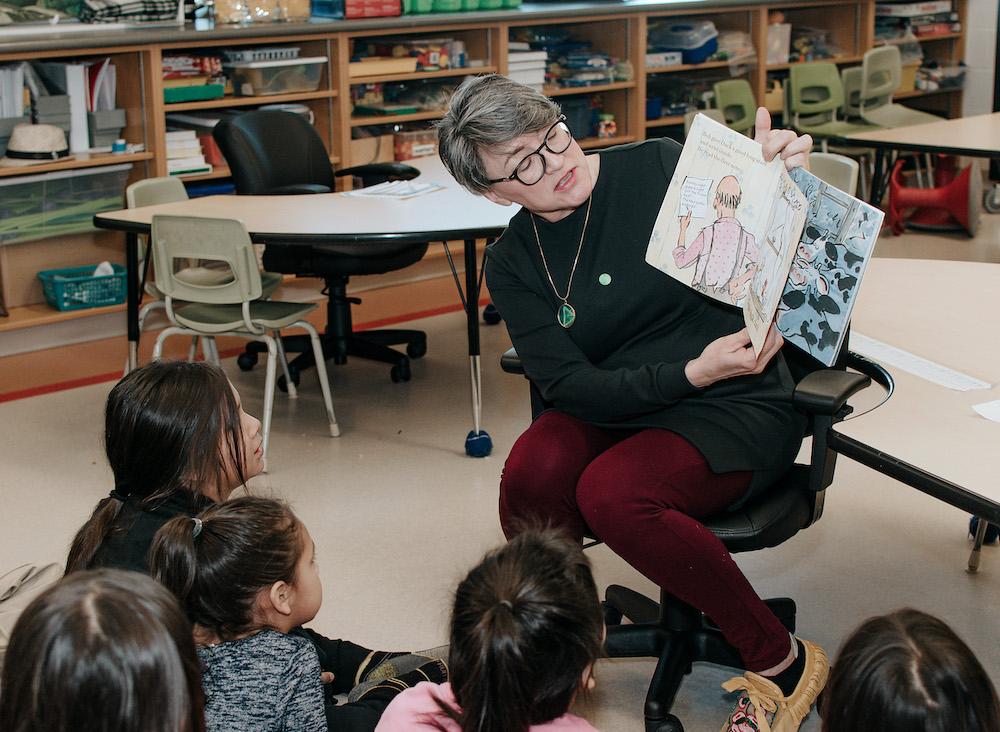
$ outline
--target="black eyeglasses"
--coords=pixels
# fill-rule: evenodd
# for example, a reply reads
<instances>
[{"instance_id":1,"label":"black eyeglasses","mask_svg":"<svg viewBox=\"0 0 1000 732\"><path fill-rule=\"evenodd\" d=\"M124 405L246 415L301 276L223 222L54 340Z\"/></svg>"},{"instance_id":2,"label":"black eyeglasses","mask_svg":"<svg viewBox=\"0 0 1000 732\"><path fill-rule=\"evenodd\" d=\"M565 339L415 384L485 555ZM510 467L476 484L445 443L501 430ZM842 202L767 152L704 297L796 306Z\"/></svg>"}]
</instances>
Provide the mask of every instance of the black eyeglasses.
<instances>
[{"instance_id":1,"label":"black eyeglasses","mask_svg":"<svg viewBox=\"0 0 1000 732\"><path fill-rule=\"evenodd\" d=\"M516 180L524 185L530 186L539 182L544 176L546 172L546 161L541 151L545 149L554 154L560 154L566 151L573 140L573 136L565 122L565 116L560 115L554 124L549 129L544 137L543 141L536 150L526 156L520 161L511 175L503 178L487 180L490 184L494 184Z\"/></svg>"}]
</instances>

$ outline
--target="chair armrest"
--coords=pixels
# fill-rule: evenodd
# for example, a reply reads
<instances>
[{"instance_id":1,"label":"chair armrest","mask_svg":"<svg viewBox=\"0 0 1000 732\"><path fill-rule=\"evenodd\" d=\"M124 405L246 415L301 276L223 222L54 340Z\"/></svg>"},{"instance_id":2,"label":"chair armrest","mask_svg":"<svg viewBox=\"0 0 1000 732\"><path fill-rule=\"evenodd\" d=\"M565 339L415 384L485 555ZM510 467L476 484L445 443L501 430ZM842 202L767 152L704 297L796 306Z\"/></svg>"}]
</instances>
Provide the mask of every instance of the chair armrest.
<instances>
[{"instance_id":1,"label":"chair armrest","mask_svg":"<svg viewBox=\"0 0 1000 732\"><path fill-rule=\"evenodd\" d=\"M389 180L412 180L420 175L420 171L412 166L396 162L390 163L372 163L342 169L335 171L335 176L339 177L348 175L361 177L365 186Z\"/></svg>"},{"instance_id":2,"label":"chair armrest","mask_svg":"<svg viewBox=\"0 0 1000 732\"><path fill-rule=\"evenodd\" d=\"M319 184L301 183L303 184L293 184L279 187L267 190L263 195L290 195L309 194L330 193L331 189L329 187Z\"/></svg>"},{"instance_id":3,"label":"chair armrest","mask_svg":"<svg viewBox=\"0 0 1000 732\"><path fill-rule=\"evenodd\" d=\"M809 413L832 416L840 412L850 397L871 383L871 378L866 375L835 369L822 369L806 375L796 386L793 395L793 402L796 407Z\"/></svg>"},{"instance_id":4,"label":"chair armrest","mask_svg":"<svg viewBox=\"0 0 1000 732\"><path fill-rule=\"evenodd\" d=\"M507 373L524 375L524 370L520 358L513 347L503 353L500 359L500 365L502 370Z\"/></svg>"}]
</instances>

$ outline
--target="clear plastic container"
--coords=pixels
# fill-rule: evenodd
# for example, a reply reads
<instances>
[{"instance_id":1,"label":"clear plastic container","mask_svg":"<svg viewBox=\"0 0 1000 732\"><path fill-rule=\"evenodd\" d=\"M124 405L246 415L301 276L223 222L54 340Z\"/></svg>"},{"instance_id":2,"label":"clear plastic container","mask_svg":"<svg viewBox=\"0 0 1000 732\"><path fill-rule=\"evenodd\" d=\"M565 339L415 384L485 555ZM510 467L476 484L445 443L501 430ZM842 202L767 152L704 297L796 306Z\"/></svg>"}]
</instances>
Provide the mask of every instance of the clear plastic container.
<instances>
[{"instance_id":1,"label":"clear plastic container","mask_svg":"<svg viewBox=\"0 0 1000 732\"><path fill-rule=\"evenodd\" d=\"M316 91L321 83L323 69L327 61L327 57L309 57L303 58L233 64L226 64L225 68L232 81L235 94L239 96L263 96L290 93Z\"/></svg>"},{"instance_id":2,"label":"clear plastic container","mask_svg":"<svg viewBox=\"0 0 1000 732\"><path fill-rule=\"evenodd\" d=\"M650 40L659 50L668 51L681 51L684 64L702 63L706 60L718 49L718 31L711 20L697 20L693 21L659 25L650 32Z\"/></svg>"},{"instance_id":3,"label":"clear plastic container","mask_svg":"<svg viewBox=\"0 0 1000 732\"><path fill-rule=\"evenodd\" d=\"M436 129L420 130L396 132L394 136L395 161L402 161L420 157L437 155L438 149L438 139Z\"/></svg>"},{"instance_id":4,"label":"clear plastic container","mask_svg":"<svg viewBox=\"0 0 1000 732\"><path fill-rule=\"evenodd\" d=\"M266 61L297 59L300 52L300 47L263 47L259 48L233 49L224 49L222 52L228 64L242 64Z\"/></svg>"}]
</instances>

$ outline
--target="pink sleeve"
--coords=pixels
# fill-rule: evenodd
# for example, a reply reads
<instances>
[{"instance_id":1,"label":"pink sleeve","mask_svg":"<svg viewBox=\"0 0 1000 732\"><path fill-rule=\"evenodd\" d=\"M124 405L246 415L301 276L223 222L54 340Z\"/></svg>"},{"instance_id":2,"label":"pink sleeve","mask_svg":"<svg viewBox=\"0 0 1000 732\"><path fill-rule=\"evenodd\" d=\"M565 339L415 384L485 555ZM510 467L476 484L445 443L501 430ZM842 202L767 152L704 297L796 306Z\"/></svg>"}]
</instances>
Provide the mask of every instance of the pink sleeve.
<instances>
[{"instance_id":1,"label":"pink sleeve","mask_svg":"<svg viewBox=\"0 0 1000 732\"><path fill-rule=\"evenodd\" d=\"M695 240L681 252L675 252L674 257L675 265L681 268L686 267L697 258L704 246L704 233L707 227L701 230Z\"/></svg>"},{"instance_id":2,"label":"pink sleeve","mask_svg":"<svg viewBox=\"0 0 1000 732\"><path fill-rule=\"evenodd\" d=\"M458 730L458 726L441 712L437 702L439 697L447 703L454 704L454 699L447 685L441 686L428 682L422 682L402 692L393 699L384 711L374 732L406 732L416 730Z\"/></svg>"}]
</instances>

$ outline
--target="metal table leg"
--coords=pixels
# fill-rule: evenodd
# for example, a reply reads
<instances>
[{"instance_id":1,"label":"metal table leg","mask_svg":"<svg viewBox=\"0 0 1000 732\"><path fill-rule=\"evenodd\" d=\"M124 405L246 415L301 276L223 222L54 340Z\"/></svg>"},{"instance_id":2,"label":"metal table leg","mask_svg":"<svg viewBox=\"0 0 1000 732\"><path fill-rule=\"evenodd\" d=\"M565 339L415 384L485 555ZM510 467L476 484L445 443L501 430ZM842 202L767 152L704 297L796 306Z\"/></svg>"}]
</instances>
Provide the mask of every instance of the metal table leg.
<instances>
[{"instance_id":1,"label":"metal table leg","mask_svg":"<svg viewBox=\"0 0 1000 732\"><path fill-rule=\"evenodd\" d=\"M969 557L967 571L970 573L976 573L979 567L982 548L989 523L980 516L978 523L976 533L974 539L974 545Z\"/></svg>"},{"instance_id":2,"label":"metal table leg","mask_svg":"<svg viewBox=\"0 0 1000 732\"><path fill-rule=\"evenodd\" d=\"M138 266L138 234L129 231L126 235L126 278L127 300L127 334L128 344L127 371L132 371L137 367L138 361L140 288Z\"/></svg>"}]
</instances>

